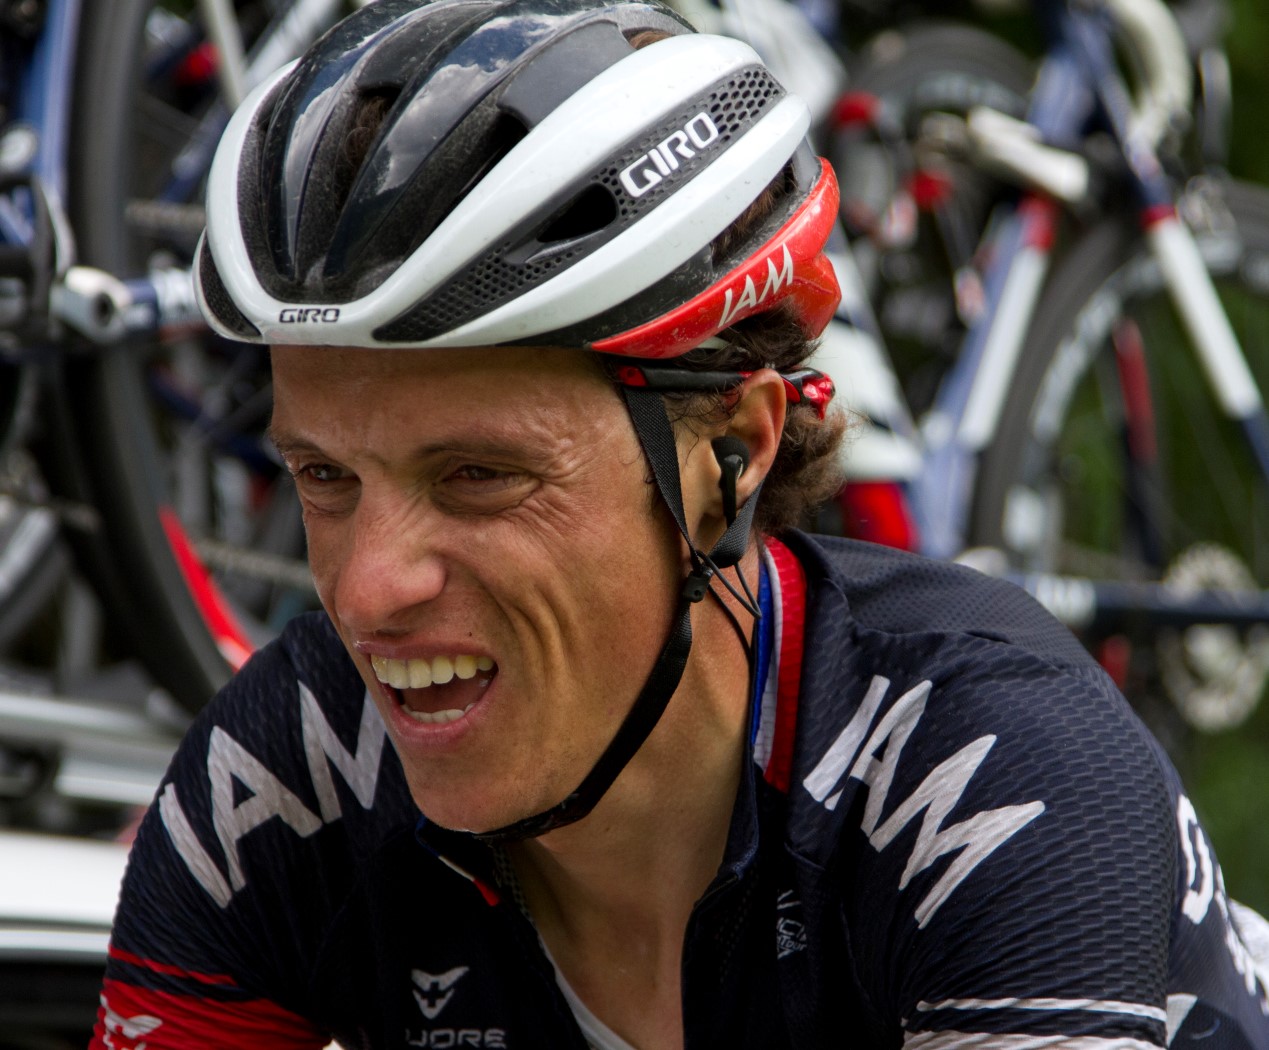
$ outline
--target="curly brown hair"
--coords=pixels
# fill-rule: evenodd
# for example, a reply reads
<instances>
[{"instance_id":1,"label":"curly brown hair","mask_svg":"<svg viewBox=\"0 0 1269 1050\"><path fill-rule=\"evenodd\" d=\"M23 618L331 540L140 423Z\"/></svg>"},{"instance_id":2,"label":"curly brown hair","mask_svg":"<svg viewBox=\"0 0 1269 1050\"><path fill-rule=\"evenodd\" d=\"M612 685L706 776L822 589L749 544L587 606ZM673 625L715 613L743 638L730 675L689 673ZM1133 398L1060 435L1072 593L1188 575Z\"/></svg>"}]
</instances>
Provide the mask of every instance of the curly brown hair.
<instances>
[{"instance_id":1,"label":"curly brown hair","mask_svg":"<svg viewBox=\"0 0 1269 1050\"><path fill-rule=\"evenodd\" d=\"M774 462L764 482L754 514L754 530L762 535L773 535L807 521L815 509L834 496L844 483L838 451L847 429L845 413L830 410L821 420L813 406L805 402L791 405ZM809 340L787 312L780 309L743 320L722 334L728 345L722 348L697 348L678 360L682 367L694 370L746 372L768 367L784 373L801 367L814 350L817 341ZM673 423L694 430L700 425L715 426L727 422L734 410L734 400L724 394L665 395Z\"/></svg>"},{"instance_id":2,"label":"curly brown hair","mask_svg":"<svg viewBox=\"0 0 1269 1050\"><path fill-rule=\"evenodd\" d=\"M844 484L838 451L847 429L845 413L830 410L822 420L810 403L791 404L776 457L760 493L753 526L760 535L772 535L807 521L814 510L832 497ZM789 311L782 307L741 320L719 335L727 345L720 348L697 348L677 360L678 365L689 370L743 372L769 367L784 373L802 367L815 349L818 341L807 337ZM791 166L787 166L728 228L711 243L715 264L721 262L763 222L794 186ZM699 425L716 426L730 419L734 401L724 394L665 395L675 424L693 429Z\"/></svg>"}]
</instances>

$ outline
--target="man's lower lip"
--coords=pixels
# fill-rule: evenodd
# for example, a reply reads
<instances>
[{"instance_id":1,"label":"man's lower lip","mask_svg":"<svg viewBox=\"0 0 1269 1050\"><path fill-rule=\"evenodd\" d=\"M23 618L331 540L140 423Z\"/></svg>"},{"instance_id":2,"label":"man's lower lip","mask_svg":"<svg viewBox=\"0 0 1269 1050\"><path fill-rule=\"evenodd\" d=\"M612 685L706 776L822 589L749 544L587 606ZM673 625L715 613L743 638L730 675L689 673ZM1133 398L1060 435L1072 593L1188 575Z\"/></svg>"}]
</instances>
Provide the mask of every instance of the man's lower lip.
<instances>
[{"instance_id":1,"label":"man's lower lip","mask_svg":"<svg viewBox=\"0 0 1269 1050\"><path fill-rule=\"evenodd\" d=\"M380 687L390 702L396 709L402 729L412 735L423 733L441 735L448 735L465 729L472 715L484 702L484 696L468 704L460 715L442 720L438 719L420 720L406 704L400 691L384 683L380 683Z\"/></svg>"}]
</instances>

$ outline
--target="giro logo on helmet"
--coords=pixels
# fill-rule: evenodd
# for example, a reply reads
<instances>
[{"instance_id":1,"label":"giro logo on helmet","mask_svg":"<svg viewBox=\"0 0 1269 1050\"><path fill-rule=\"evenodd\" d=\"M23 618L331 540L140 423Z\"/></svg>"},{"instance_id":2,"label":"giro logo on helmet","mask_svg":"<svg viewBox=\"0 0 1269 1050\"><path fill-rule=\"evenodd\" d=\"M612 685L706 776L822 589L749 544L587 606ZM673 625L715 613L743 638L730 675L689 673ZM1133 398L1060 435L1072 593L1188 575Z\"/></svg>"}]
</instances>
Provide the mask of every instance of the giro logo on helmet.
<instances>
[{"instance_id":1,"label":"giro logo on helmet","mask_svg":"<svg viewBox=\"0 0 1269 1050\"><path fill-rule=\"evenodd\" d=\"M279 323L287 324L302 323L329 323L338 322L341 310L336 307L321 308L317 307L307 307L305 308L287 308L282 310L278 316Z\"/></svg>"},{"instance_id":2,"label":"giro logo on helmet","mask_svg":"<svg viewBox=\"0 0 1269 1050\"><path fill-rule=\"evenodd\" d=\"M619 178L624 188L634 197L639 197L660 183L680 166L681 161L690 159L719 139L721 133L708 113L702 111L688 121L682 129L674 132L621 171Z\"/></svg>"}]
</instances>

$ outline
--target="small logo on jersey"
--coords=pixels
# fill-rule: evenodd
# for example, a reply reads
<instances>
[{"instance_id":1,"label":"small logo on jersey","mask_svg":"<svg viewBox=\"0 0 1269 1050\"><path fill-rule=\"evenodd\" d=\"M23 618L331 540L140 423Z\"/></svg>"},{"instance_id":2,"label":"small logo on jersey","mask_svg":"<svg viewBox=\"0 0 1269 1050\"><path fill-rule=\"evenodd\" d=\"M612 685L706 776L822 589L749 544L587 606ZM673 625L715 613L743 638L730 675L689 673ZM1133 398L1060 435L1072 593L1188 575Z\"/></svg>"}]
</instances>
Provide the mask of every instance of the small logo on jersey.
<instances>
[{"instance_id":1,"label":"small logo on jersey","mask_svg":"<svg viewBox=\"0 0 1269 1050\"><path fill-rule=\"evenodd\" d=\"M460 978L469 971L467 966L453 968L442 975L435 975L416 969L412 971L413 995L423 1015L429 1020L435 1020L454 995L454 987Z\"/></svg>"},{"instance_id":2,"label":"small logo on jersey","mask_svg":"<svg viewBox=\"0 0 1269 1050\"><path fill-rule=\"evenodd\" d=\"M682 161L690 159L720 139L721 133L707 112L702 111L690 119L682 129L675 131L620 172L619 178L623 186L632 197L640 197L659 184L668 176L679 169Z\"/></svg>"},{"instance_id":3,"label":"small logo on jersey","mask_svg":"<svg viewBox=\"0 0 1269 1050\"><path fill-rule=\"evenodd\" d=\"M340 308L334 307L321 308L317 307L307 307L303 308L288 308L281 310L278 316L279 323L287 324L306 323L333 323L338 321L341 313Z\"/></svg>"},{"instance_id":4,"label":"small logo on jersey","mask_svg":"<svg viewBox=\"0 0 1269 1050\"><path fill-rule=\"evenodd\" d=\"M777 899L777 911L783 914L777 915L776 925L777 959L783 959L807 948L807 936L805 924L794 915L800 914L801 901L795 897L792 889L780 893Z\"/></svg>"},{"instance_id":5,"label":"small logo on jersey","mask_svg":"<svg viewBox=\"0 0 1269 1050\"><path fill-rule=\"evenodd\" d=\"M139 1040L153 1032L161 1026L162 1020L151 1015L139 1015L131 1017L125 1017L110 1008L103 995L100 1000L104 1013L104 1045L112 1050L146 1050L147 1043Z\"/></svg>"}]
</instances>

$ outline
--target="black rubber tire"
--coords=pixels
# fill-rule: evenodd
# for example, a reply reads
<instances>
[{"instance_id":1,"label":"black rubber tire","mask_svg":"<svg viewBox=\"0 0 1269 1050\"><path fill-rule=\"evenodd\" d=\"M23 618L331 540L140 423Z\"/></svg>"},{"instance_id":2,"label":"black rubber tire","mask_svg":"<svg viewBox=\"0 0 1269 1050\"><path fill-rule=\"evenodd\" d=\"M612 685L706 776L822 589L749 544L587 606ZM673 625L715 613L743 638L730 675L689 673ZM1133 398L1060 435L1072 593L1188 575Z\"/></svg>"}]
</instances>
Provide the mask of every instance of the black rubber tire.
<instances>
[{"instance_id":1,"label":"black rubber tire","mask_svg":"<svg viewBox=\"0 0 1269 1050\"><path fill-rule=\"evenodd\" d=\"M1078 366L1081 375L1100 360L1106 344L1097 340L1087 361L1081 350L1108 329L1112 319L1129 314L1142 323L1150 319L1175 331L1178 350L1150 358L1155 367L1185 368L1193 404L1210 399L1209 388L1193 358L1177 318L1166 298L1162 277L1138 228L1128 221L1099 223L1072 246L1050 279L1030 329L1025 349L1003 410L997 439L984 455L976 496L973 535L977 543L1003 543L1005 497L1026 473L1043 469L1044 462L1028 465L1027 459L1045 451L1047 443L1037 436L1037 414L1055 413L1062 421L1056 432L1064 434L1070 422L1068 411L1076 393L1074 384L1056 382L1056 370ZM1262 349L1269 338L1269 190L1229 181L1216 187L1232 221L1228 229L1200 231L1196 236L1238 334L1243 335L1247 360L1263 389L1269 385L1269 355ZM1177 456L1196 444L1195 453L1236 445L1244 452L1241 436L1233 426L1214 426L1218 411L1214 404L1202 420L1211 422L1218 442L1177 441L1169 428L1160 437L1174 439L1162 451ZM1247 516L1210 538L1236 544L1247 543ZM1239 459L1237 476L1249 480L1255 476L1249 455ZM1161 401L1156 387L1156 409L1161 415L1173 406ZM1269 498L1258 479L1252 488L1256 498ZM1259 557L1269 560L1269 546L1260 544ZM1159 317L1146 318L1146 309L1160 308ZM1170 494L1175 498L1181 489L1173 487ZM1057 567L1033 562L1036 568Z\"/></svg>"},{"instance_id":2,"label":"black rubber tire","mask_svg":"<svg viewBox=\"0 0 1269 1050\"><path fill-rule=\"evenodd\" d=\"M952 188L940 222L931 212L921 212L911 243L890 244L870 233L870 222L882 214L914 162L912 151L926 121L937 113L963 118L973 106L985 106L1016 117L1024 116L1035 65L1006 41L982 29L956 23L928 22L882 33L865 48L848 88L879 98L891 130L880 136L859 125L830 132L827 139L842 189L842 212L869 296L909 403L917 415L929 406L943 372L955 356L965 329L958 316L954 287L955 256L972 254L992 208L1010 190L975 167L947 156L937 165ZM960 246L950 244L952 230L960 231Z\"/></svg>"},{"instance_id":3,"label":"black rubber tire","mask_svg":"<svg viewBox=\"0 0 1269 1050\"><path fill-rule=\"evenodd\" d=\"M197 711L229 677L231 666L213 635L213 616L193 598L161 515L175 506L173 423L154 392L155 369L166 364L173 347L155 341L69 359L55 387L61 485L80 499L94 503L102 519L97 535L81 538L79 552L118 626L156 679L188 710ZM165 111L172 127L159 127L152 108L142 111L145 69L144 34L155 0L116 0L85 5L71 135L70 207L81 261L123 277L145 273L149 254L160 247L187 264L193 249L192 234L159 243L149 234L139 233L126 217L130 200L147 200L156 172L178 146L185 116L174 102ZM247 552L272 525L282 524L281 548L302 568L303 548L297 508L284 471L265 463L251 484L269 489L267 505L251 522L253 537L238 540ZM237 354L250 354L245 399L263 403L251 421L257 437L267 421L267 361L261 348L237 347L197 334L186 338L183 351L238 368ZM263 640L279 625L252 622L244 606L230 602L230 611L255 641ZM287 607L311 605L307 598ZM219 579L222 591L233 584Z\"/></svg>"}]
</instances>

